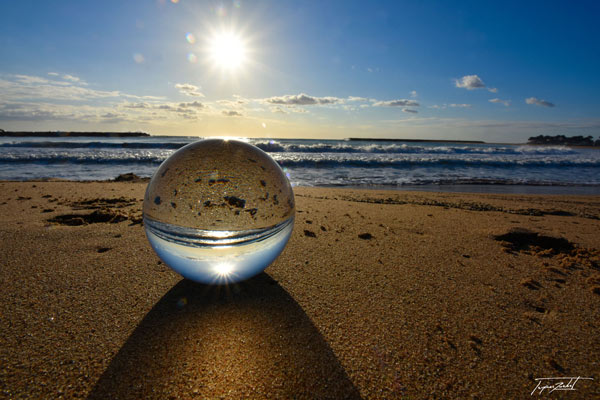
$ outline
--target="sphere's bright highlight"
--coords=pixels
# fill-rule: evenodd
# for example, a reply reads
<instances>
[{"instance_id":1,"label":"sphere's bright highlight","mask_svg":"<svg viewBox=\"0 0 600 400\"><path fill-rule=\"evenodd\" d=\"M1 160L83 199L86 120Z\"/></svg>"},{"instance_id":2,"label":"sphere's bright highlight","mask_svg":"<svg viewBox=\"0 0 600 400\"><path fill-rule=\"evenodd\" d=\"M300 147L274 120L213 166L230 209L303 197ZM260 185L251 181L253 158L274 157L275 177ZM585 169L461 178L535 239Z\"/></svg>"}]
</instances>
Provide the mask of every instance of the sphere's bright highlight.
<instances>
[{"instance_id":1,"label":"sphere's bright highlight","mask_svg":"<svg viewBox=\"0 0 600 400\"><path fill-rule=\"evenodd\" d=\"M261 272L274 261L284 248L292 232L295 209L293 191L287 178L277 163L263 151L250 144L235 140L211 139L197 142L183 147L166 160L155 173L148 186L144 200L144 225L149 242L160 258L174 270L189 279L210 284L222 284L244 280Z\"/></svg>"}]
</instances>

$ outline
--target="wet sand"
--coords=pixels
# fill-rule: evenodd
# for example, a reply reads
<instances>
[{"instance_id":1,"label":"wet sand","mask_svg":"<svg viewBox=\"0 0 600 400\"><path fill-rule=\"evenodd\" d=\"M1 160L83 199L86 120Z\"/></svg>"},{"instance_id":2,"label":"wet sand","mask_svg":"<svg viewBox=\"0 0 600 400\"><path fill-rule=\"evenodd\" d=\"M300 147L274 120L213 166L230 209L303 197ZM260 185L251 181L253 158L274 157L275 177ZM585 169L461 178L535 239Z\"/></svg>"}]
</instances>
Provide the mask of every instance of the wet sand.
<instances>
[{"instance_id":1,"label":"wet sand","mask_svg":"<svg viewBox=\"0 0 600 400\"><path fill-rule=\"evenodd\" d=\"M144 182L0 182L0 398L183 398L365 398L528 398L542 377L591 377L595 380L577 380L574 391L551 393L552 397L575 399L600 397L600 198L596 196L556 196L438 193L296 188L296 225L286 250L264 273L245 283L215 289L183 280L158 260L145 239L141 218Z\"/></svg>"}]
</instances>

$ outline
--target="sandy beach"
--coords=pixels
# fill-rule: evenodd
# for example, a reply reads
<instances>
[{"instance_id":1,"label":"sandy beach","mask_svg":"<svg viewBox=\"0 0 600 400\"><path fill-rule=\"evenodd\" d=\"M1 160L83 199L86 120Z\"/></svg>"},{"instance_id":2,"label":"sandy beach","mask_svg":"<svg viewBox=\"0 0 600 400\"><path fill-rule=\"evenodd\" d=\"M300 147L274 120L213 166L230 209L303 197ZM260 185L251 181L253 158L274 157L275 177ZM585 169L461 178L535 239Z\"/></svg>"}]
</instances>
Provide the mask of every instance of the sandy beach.
<instances>
[{"instance_id":1,"label":"sandy beach","mask_svg":"<svg viewBox=\"0 0 600 400\"><path fill-rule=\"evenodd\" d=\"M534 390L543 377L581 377L570 391L554 391L552 398L600 398L600 198L592 196L557 196L438 193L312 188L295 188L296 216L294 231L285 251L264 273L248 281L226 287L209 287L184 280L159 261L146 240L140 214L146 182L0 182L0 398L180 399L297 398L314 399L472 398L487 399L550 396L549 391Z\"/></svg>"}]
</instances>

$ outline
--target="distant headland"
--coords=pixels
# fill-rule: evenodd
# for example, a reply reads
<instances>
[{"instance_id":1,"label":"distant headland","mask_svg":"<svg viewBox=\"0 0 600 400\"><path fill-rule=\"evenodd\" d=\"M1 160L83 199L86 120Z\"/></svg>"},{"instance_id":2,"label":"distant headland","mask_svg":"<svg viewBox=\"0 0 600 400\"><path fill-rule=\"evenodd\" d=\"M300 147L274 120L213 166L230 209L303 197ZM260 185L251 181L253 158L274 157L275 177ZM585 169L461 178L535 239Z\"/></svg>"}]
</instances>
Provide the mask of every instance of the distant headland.
<instances>
[{"instance_id":1,"label":"distant headland","mask_svg":"<svg viewBox=\"0 0 600 400\"><path fill-rule=\"evenodd\" d=\"M600 147L600 139L594 141L593 136L577 136L567 137L563 135L550 136L544 135L537 136L528 138L528 144L539 145L556 145L577 146L581 146Z\"/></svg>"},{"instance_id":2,"label":"distant headland","mask_svg":"<svg viewBox=\"0 0 600 400\"><path fill-rule=\"evenodd\" d=\"M26 131L5 131L0 128L0 136L7 137L146 137L151 135L143 132L83 132L61 131L44 132Z\"/></svg>"}]
</instances>

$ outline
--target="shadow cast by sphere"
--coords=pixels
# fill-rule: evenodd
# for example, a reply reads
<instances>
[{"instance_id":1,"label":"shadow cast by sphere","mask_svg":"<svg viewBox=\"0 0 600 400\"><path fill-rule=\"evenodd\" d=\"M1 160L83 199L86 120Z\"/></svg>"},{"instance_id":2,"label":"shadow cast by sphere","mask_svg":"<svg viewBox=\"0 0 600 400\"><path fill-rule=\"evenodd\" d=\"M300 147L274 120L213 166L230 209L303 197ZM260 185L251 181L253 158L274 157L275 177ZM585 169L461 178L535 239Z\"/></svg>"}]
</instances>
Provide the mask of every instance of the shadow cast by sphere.
<instances>
[{"instance_id":1,"label":"shadow cast by sphere","mask_svg":"<svg viewBox=\"0 0 600 400\"><path fill-rule=\"evenodd\" d=\"M350 380L328 344L299 305L279 284L263 272L258 276L242 283L228 286L206 286L186 280L181 281L166 294L143 319L114 358L89 395L88 399L193 398L306 398L331 399L360 398L359 392Z\"/></svg>"}]
</instances>

